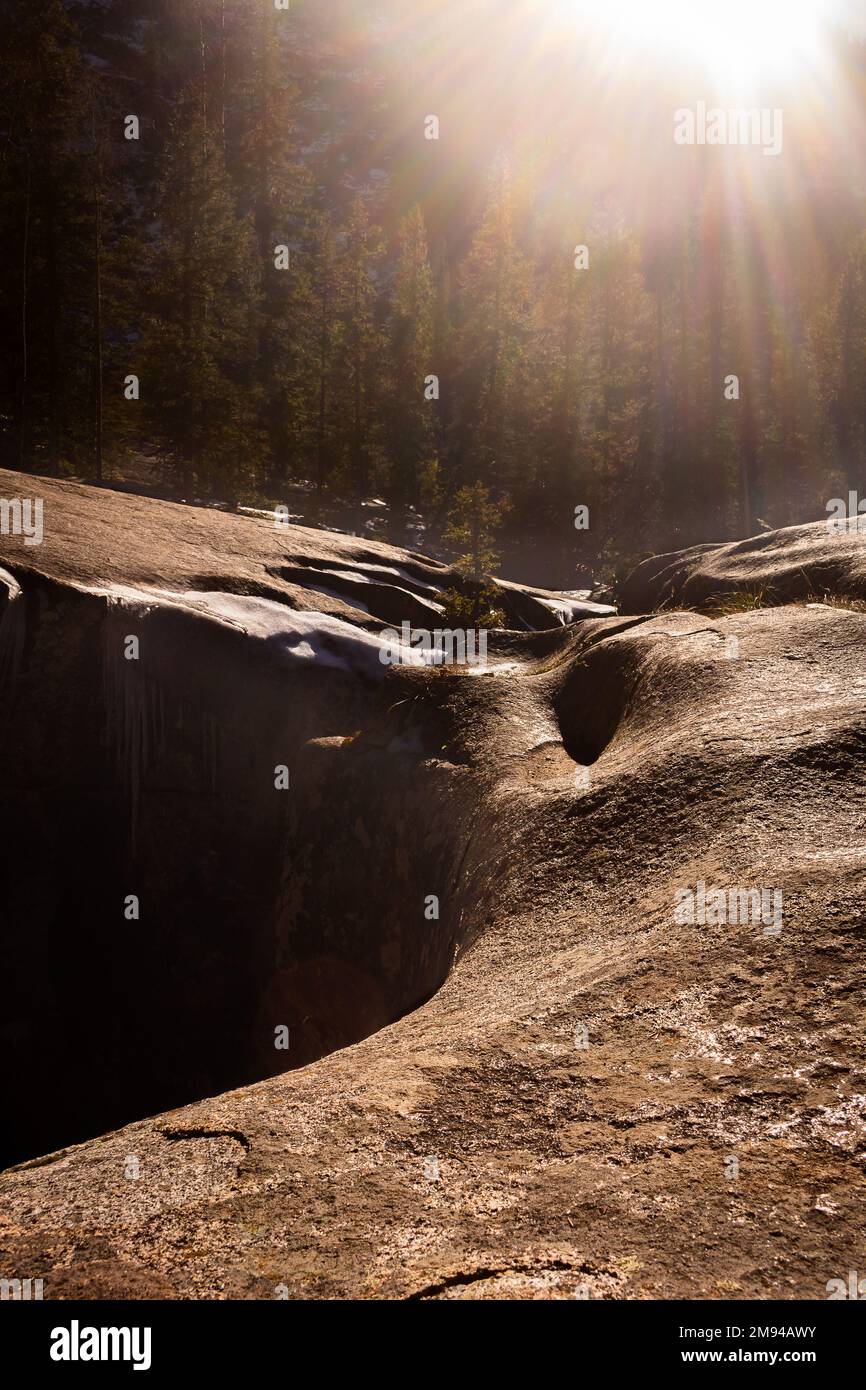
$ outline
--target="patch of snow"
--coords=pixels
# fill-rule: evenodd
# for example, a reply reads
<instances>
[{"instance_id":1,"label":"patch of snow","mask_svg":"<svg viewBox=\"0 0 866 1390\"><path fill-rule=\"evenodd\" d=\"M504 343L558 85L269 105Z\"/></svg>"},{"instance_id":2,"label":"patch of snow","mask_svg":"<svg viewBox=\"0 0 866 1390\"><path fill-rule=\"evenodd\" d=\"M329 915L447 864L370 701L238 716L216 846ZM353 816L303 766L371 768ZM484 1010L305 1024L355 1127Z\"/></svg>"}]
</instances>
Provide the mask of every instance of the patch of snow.
<instances>
[{"instance_id":1,"label":"patch of snow","mask_svg":"<svg viewBox=\"0 0 866 1390\"><path fill-rule=\"evenodd\" d=\"M438 586L427 583L414 577L403 567L374 563L365 561L364 566L367 571L395 576L407 583L415 585L432 593L438 593Z\"/></svg>"},{"instance_id":2,"label":"patch of snow","mask_svg":"<svg viewBox=\"0 0 866 1390\"><path fill-rule=\"evenodd\" d=\"M380 582L377 578L361 572L332 569L323 569L313 572L318 575L336 578L358 585L370 585ZM444 606L430 599L422 599L397 585L388 585L395 591L405 593L407 597L425 605L440 615L445 613ZM344 595L333 593L326 589L305 583L301 586L334 597L339 597L345 602L351 602L352 606L362 608L363 605ZM401 575L398 570L386 566L366 565L366 569L385 571L412 583L411 576ZM435 586L421 585L418 586L433 593L437 592Z\"/></svg>"},{"instance_id":3,"label":"patch of snow","mask_svg":"<svg viewBox=\"0 0 866 1390\"><path fill-rule=\"evenodd\" d=\"M338 592L323 586L305 584L303 587L311 591L332 599L369 615L370 611L369 607L359 599Z\"/></svg>"},{"instance_id":4,"label":"patch of snow","mask_svg":"<svg viewBox=\"0 0 866 1390\"><path fill-rule=\"evenodd\" d=\"M275 521L277 516L276 510L259 509L241 505L239 505L237 510L243 514ZM301 514L290 514L286 517L281 514L281 522L284 526L287 523L299 523L302 519Z\"/></svg>"},{"instance_id":5,"label":"patch of snow","mask_svg":"<svg viewBox=\"0 0 866 1390\"><path fill-rule=\"evenodd\" d=\"M275 600L231 594L220 591L194 591L178 592L113 584L104 587L86 588L86 592L105 596L110 606L150 612L160 608L170 608L194 614L239 630L251 637L265 642L292 666L314 663L322 667L363 675L375 680L383 679L389 668L380 655L394 645L386 638L360 629L348 622L317 611L296 611ZM423 652L408 647L404 652L403 665L425 665Z\"/></svg>"},{"instance_id":6,"label":"patch of snow","mask_svg":"<svg viewBox=\"0 0 866 1390\"><path fill-rule=\"evenodd\" d=\"M520 669L521 663L511 661L495 664L470 666L468 665L464 668L468 674L477 676L484 675L497 675L513 671Z\"/></svg>"},{"instance_id":7,"label":"patch of snow","mask_svg":"<svg viewBox=\"0 0 866 1390\"><path fill-rule=\"evenodd\" d=\"M14 576L9 572L0 567L0 584L2 584L8 589L8 601L11 603L21 598L22 594L21 588Z\"/></svg>"},{"instance_id":8,"label":"patch of snow","mask_svg":"<svg viewBox=\"0 0 866 1390\"><path fill-rule=\"evenodd\" d=\"M365 575L359 572L354 571L331 569L322 569L319 573L332 577L339 578L349 582L364 584L368 584L373 582Z\"/></svg>"},{"instance_id":9,"label":"patch of snow","mask_svg":"<svg viewBox=\"0 0 866 1390\"><path fill-rule=\"evenodd\" d=\"M616 616L616 609L609 605L595 603L573 597L564 593L561 598L547 599L537 595L533 596L545 607L564 625L587 618Z\"/></svg>"}]
</instances>

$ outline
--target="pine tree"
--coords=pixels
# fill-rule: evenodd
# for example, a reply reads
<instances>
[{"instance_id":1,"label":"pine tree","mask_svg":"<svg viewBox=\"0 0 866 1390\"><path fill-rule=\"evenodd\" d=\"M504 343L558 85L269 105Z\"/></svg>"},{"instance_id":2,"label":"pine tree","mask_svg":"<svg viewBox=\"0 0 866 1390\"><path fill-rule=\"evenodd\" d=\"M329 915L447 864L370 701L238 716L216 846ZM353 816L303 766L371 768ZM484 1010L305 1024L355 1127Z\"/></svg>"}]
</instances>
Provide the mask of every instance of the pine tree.
<instances>
[{"instance_id":1,"label":"pine tree","mask_svg":"<svg viewBox=\"0 0 866 1390\"><path fill-rule=\"evenodd\" d=\"M847 488L864 491L863 461L866 456L866 231L855 242L848 255L832 301L831 378L830 407L842 477Z\"/></svg>"},{"instance_id":2,"label":"pine tree","mask_svg":"<svg viewBox=\"0 0 866 1390\"><path fill-rule=\"evenodd\" d=\"M335 246L329 219L320 213L314 218L310 231L307 255L309 267L309 340L312 348L308 357L307 392L308 403L307 452L316 482L316 507L321 507L325 487L333 480L339 461L339 434L337 418L337 367L341 337L341 326L338 319L339 289Z\"/></svg>"},{"instance_id":3,"label":"pine tree","mask_svg":"<svg viewBox=\"0 0 866 1390\"><path fill-rule=\"evenodd\" d=\"M434 292L422 211L417 205L399 224L397 239L397 262L391 294L389 336L391 374L386 405L390 471L390 498L398 522L396 530L399 534L400 514L408 504L417 505L432 494L437 472L435 417L437 402L425 385L429 376L435 375L433 355L433 322Z\"/></svg>"},{"instance_id":4,"label":"pine tree","mask_svg":"<svg viewBox=\"0 0 866 1390\"><path fill-rule=\"evenodd\" d=\"M651 356L651 314L637 242L616 208L609 207L589 234L593 252L589 302L591 371L594 387L587 426L591 434L594 456L603 462L603 474L594 485L595 497L590 503L591 526L596 526L596 543L608 547L615 531L639 532L652 490ZM603 517L602 528L597 527L599 514Z\"/></svg>"},{"instance_id":5,"label":"pine tree","mask_svg":"<svg viewBox=\"0 0 866 1390\"><path fill-rule=\"evenodd\" d=\"M93 250L88 78L79 49L79 37L59 0L48 0L44 6L5 8L0 14L0 42L4 56L0 87L0 226L7 251L0 295L0 319L5 347L3 452L9 465L47 470L90 463L90 368L92 357L92 266Z\"/></svg>"},{"instance_id":6,"label":"pine tree","mask_svg":"<svg viewBox=\"0 0 866 1390\"><path fill-rule=\"evenodd\" d=\"M574 507L585 504L594 513L594 483L602 462L588 426L595 387L589 340L590 269L578 269L574 235L554 238L547 264L539 266L531 367L533 397L538 403L538 431L518 494L521 513L552 539L550 583L568 587L574 582L575 565L588 566L591 560L592 532L574 530Z\"/></svg>"},{"instance_id":7,"label":"pine tree","mask_svg":"<svg viewBox=\"0 0 866 1390\"><path fill-rule=\"evenodd\" d=\"M336 389L343 472L353 491L360 525L362 518L361 504L372 483L379 480L383 471L381 441L382 359L383 332L377 315L378 279L383 248L381 231L371 223L365 200L359 195L354 199L341 239L336 260L336 273L339 297Z\"/></svg>"},{"instance_id":8,"label":"pine tree","mask_svg":"<svg viewBox=\"0 0 866 1390\"><path fill-rule=\"evenodd\" d=\"M316 349L312 299L310 245L313 216L311 175L301 162L297 119L298 87L289 74L290 53L284 16L272 8L261 7L241 33L245 39L239 120L241 127L237 163L242 206L251 210L262 271L262 289L258 325L257 378L260 384L263 425L268 436L269 490L278 492L282 481L303 468L312 408L310 358Z\"/></svg>"},{"instance_id":9,"label":"pine tree","mask_svg":"<svg viewBox=\"0 0 866 1390\"><path fill-rule=\"evenodd\" d=\"M460 412L456 445L460 472L490 482L494 479L507 489L519 479L525 451L523 431L527 423L527 378L526 349L530 331L530 277L528 264L519 246L516 231L516 200L509 168L504 158L498 158L490 176L486 206L462 271L459 308Z\"/></svg>"},{"instance_id":10,"label":"pine tree","mask_svg":"<svg viewBox=\"0 0 866 1390\"><path fill-rule=\"evenodd\" d=\"M256 481L264 443L260 423L260 392L255 379L257 313L262 275L251 218L238 215L220 143L213 138L206 122L197 85L186 90L174 116L165 154L164 171L157 207L159 236L153 263L154 299L143 353L142 398L149 425L168 457L177 461L183 487L206 486L234 503Z\"/></svg>"},{"instance_id":11,"label":"pine tree","mask_svg":"<svg viewBox=\"0 0 866 1390\"><path fill-rule=\"evenodd\" d=\"M504 621L503 614L495 608L496 590L488 581L490 572L497 566L500 557L496 544L496 534L503 521L504 505L494 503L486 486L480 482L459 489L453 502L443 537L444 543L457 551L455 565L466 583L469 595L453 589L445 591L444 599L448 621L468 620L471 625L498 626Z\"/></svg>"}]
</instances>

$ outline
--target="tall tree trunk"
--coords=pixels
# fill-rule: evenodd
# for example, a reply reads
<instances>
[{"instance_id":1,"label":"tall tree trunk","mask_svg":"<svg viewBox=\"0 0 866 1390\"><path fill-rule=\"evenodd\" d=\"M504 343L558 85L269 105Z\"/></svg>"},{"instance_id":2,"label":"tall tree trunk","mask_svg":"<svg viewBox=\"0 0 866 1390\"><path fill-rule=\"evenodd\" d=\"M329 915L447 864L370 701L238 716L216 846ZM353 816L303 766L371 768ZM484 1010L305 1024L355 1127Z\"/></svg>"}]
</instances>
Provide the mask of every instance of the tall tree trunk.
<instances>
[{"instance_id":1,"label":"tall tree trunk","mask_svg":"<svg viewBox=\"0 0 866 1390\"><path fill-rule=\"evenodd\" d=\"M64 395L59 366L58 326L62 320L60 281L58 273L58 237L57 184L53 167L49 162L47 170L47 196L45 201L46 221L46 283L49 308L47 346L48 363L47 380L49 409L49 456L52 470L59 471L65 413Z\"/></svg>"},{"instance_id":2,"label":"tall tree trunk","mask_svg":"<svg viewBox=\"0 0 866 1390\"><path fill-rule=\"evenodd\" d=\"M226 153L226 56L227 52L226 29L225 0L221 0L221 134L224 157Z\"/></svg>"},{"instance_id":3,"label":"tall tree trunk","mask_svg":"<svg viewBox=\"0 0 866 1390\"><path fill-rule=\"evenodd\" d=\"M329 293L328 268L323 265L323 275L319 340L319 390L317 436L317 498L320 505L322 500L325 474L325 450L327 399L327 367L330 336L329 331Z\"/></svg>"},{"instance_id":4,"label":"tall tree trunk","mask_svg":"<svg viewBox=\"0 0 866 1390\"><path fill-rule=\"evenodd\" d=\"M28 149L26 160L25 202L21 274L22 278L22 373L19 410L19 468L23 470L25 465L26 439L26 425L28 402L28 374L29 370L28 349L28 313L27 280L32 183L30 154Z\"/></svg>"},{"instance_id":5,"label":"tall tree trunk","mask_svg":"<svg viewBox=\"0 0 866 1390\"><path fill-rule=\"evenodd\" d=\"M96 157L95 218L95 250L94 262L95 278L94 333L95 393L95 477L100 482L103 476L103 357L102 334L102 262L101 247L102 225L102 165L95 108L92 113L93 135Z\"/></svg>"},{"instance_id":6,"label":"tall tree trunk","mask_svg":"<svg viewBox=\"0 0 866 1390\"><path fill-rule=\"evenodd\" d=\"M201 9L201 4L199 4L198 11L199 18L201 70L200 87L200 96L201 104L203 153L206 158L208 145L208 131L207 122L208 118L207 101L207 56L204 20Z\"/></svg>"}]
</instances>

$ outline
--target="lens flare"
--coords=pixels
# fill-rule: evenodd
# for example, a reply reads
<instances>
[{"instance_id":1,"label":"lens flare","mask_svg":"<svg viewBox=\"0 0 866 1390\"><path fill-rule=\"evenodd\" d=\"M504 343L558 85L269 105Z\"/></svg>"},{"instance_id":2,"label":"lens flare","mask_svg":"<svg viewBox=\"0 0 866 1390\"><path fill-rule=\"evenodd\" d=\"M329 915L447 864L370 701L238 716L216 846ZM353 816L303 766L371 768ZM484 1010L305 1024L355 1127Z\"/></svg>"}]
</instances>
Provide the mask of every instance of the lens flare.
<instances>
[{"instance_id":1,"label":"lens flare","mask_svg":"<svg viewBox=\"0 0 866 1390\"><path fill-rule=\"evenodd\" d=\"M792 77L810 65L822 43L826 20L833 18L834 0L729 0L715 4L699 0L604 0L554 0L561 18L578 20L607 31L621 43L652 50L656 56L689 61L714 77L731 85L764 79Z\"/></svg>"}]
</instances>

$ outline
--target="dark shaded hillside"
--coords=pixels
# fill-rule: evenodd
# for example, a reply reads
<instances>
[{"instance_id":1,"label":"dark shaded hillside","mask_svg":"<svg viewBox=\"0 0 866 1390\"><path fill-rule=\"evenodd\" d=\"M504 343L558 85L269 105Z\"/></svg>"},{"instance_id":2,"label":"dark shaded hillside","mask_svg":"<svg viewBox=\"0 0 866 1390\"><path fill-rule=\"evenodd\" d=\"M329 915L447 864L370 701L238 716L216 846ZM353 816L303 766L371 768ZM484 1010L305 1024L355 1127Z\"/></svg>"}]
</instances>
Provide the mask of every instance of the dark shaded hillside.
<instances>
[{"instance_id":1,"label":"dark shaded hillside","mask_svg":"<svg viewBox=\"0 0 866 1390\"><path fill-rule=\"evenodd\" d=\"M822 516L828 497L859 487L866 436L866 229L861 172L866 151L863 42L840 31L827 43L825 100L775 82L761 100L785 112L785 148L777 160L759 150L678 148L672 137L674 110L707 94L695 75L618 50L545 0L335 3L295 0L287 13L252 0L50 0L0 8L4 68L0 80L0 231L6 251L0 272L0 458L6 466L63 476L135 476L143 467L186 496L283 503L292 483L309 483L321 506L385 496L396 544L419 510L439 529L460 486L480 481L512 505L505 539L528 575L531 554L547 556L550 583L572 589L579 573L621 570L645 554ZM589 529L574 531L575 506L589 507ZM739 377L739 398L724 395L729 375Z\"/></svg>"}]
</instances>

